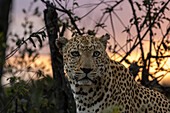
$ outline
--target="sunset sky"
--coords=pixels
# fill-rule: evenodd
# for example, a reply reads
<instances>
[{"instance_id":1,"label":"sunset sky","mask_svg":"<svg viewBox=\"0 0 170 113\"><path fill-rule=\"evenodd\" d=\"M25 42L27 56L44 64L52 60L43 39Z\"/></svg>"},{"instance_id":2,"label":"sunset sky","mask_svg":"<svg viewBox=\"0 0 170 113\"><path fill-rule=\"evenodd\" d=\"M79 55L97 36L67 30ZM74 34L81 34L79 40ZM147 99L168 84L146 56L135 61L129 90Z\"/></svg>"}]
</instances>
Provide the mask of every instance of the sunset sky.
<instances>
[{"instance_id":1,"label":"sunset sky","mask_svg":"<svg viewBox=\"0 0 170 113\"><path fill-rule=\"evenodd\" d=\"M9 30L17 33L22 37L23 35L23 30L21 26L21 24L23 21L25 15L23 14L22 9L25 8L27 9L28 8L31 1L34 1L32 0L15 0L13 1L12 20L13 21L12 23ZM99 7L90 14L84 19L83 19L81 23L78 23L79 28L81 28L83 26L88 29L93 29L95 25L95 22L101 17L102 13L101 11L106 7L106 5L102 5ZM131 11L130 6L127 0L124 1L124 2L119 5L115 11L122 20L126 27L127 26L129 25L129 21L132 16L132 12ZM126 41L125 37L127 37L127 34L121 32L125 29L124 28L120 22L114 14L113 16L113 20L115 31L116 34L115 34L117 42L122 45L123 45L127 42ZM36 17L32 17L28 15L29 19L33 20L34 30L33 28L34 32L35 32L44 27L43 16L43 10L45 9L45 5L39 0L33 5L33 9L37 6L39 6L40 11L42 14L41 18ZM46 62L47 59L49 59L49 50L48 46L41 50L41 56L39 60L37 60L37 64L39 62L43 62L47 63L47 65L50 69L49 62ZM138 47L129 57L130 61L133 61L138 59L140 54L140 51ZM75 14L81 17L88 12L91 8L88 9L82 8L78 10L75 10ZM90 3L98 3L101 1L99 0L77 0L79 4L80 5ZM166 85L170 86L170 73L168 73L164 79L160 82L164 85ZM147 41L143 44L146 45L144 49L146 53L148 52L149 48L147 39L144 39ZM158 41L161 37L161 33L157 31L158 35L157 37L154 37L154 41ZM107 30L111 32L109 33L112 33L111 29L111 25L109 25L109 21L106 22L107 28ZM166 63L165 68L170 68L170 58L168 58ZM100 36L106 33L107 32L103 30L99 30L101 31L96 35L99 36ZM165 22L163 26L164 34L166 29L168 25L168 22ZM134 37L136 34L136 30L134 29L135 30L132 29L131 33ZM111 38L109 42L111 44L113 43L113 39ZM65 35L69 38L70 38L70 34L68 33L66 34ZM166 14L170 16L170 11L167 11ZM138 15L142 15L141 13L137 12ZM122 56L126 54L122 52ZM8 41L8 43L10 43L11 44L12 43ZM159 73L160 75L164 73ZM170 4L167 6L170 7ZM170 51L169 53L166 54L170 54ZM141 1L143 0L138 0ZM168 0L164 0L166 1Z\"/></svg>"}]
</instances>

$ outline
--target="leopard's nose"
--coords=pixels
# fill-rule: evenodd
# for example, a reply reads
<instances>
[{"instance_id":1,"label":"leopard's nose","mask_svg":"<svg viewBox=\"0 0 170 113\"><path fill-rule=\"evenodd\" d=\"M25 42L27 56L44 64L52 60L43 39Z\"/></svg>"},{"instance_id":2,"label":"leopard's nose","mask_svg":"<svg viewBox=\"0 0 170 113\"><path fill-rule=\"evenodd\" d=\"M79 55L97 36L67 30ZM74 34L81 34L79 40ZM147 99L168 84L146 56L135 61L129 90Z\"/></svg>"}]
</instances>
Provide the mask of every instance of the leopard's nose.
<instances>
[{"instance_id":1,"label":"leopard's nose","mask_svg":"<svg viewBox=\"0 0 170 113\"><path fill-rule=\"evenodd\" d=\"M93 69L89 68L80 68L83 72L87 74L91 72Z\"/></svg>"}]
</instances>

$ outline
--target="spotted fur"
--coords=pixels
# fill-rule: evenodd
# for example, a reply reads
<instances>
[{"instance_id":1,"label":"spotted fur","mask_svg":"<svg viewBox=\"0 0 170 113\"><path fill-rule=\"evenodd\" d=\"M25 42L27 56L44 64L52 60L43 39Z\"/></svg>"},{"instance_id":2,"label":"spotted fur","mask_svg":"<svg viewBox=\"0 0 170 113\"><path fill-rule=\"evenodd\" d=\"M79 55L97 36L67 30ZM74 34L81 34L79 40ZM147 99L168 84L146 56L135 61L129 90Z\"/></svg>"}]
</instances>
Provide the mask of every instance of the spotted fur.
<instances>
[{"instance_id":1,"label":"spotted fur","mask_svg":"<svg viewBox=\"0 0 170 113\"><path fill-rule=\"evenodd\" d=\"M102 111L110 106L117 106L120 113L157 113L170 113L170 101L163 95L156 91L151 90L140 85L135 82L133 77L125 67L121 64L115 61L112 61L108 56L105 50L107 42L109 36L107 35L100 38L96 38L91 36L78 36L70 40L64 39L66 38L61 38L56 41L56 45L62 49L60 51L63 55L64 63L64 67L66 72L69 77L69 80L72 90L76 103L77 109L77 113L101 113Z\"/></svg>"}]
</instances>

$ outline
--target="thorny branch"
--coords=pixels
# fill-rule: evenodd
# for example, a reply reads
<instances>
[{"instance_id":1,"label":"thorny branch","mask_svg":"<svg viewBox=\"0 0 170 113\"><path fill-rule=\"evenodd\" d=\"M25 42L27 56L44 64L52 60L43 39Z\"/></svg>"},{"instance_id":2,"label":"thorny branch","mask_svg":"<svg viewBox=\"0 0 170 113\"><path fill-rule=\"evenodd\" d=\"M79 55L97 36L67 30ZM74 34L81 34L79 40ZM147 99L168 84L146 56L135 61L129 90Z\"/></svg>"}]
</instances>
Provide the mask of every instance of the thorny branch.
<instances>
[{"instance_id":1,"label":"thorny branch","mask_svg":"<svg viewBox=\"0 0 170 113\"><path fill-rule=\"evenodd\" d=\"M136 12L133 5L133 1L131 0L129 0L132 10L135 21L135 24L137 32L137 36L139 40L140 44L140 48L142 56L142 60L145 61L144 55L143 46L141 40L140 29L139 31L138 25L139 27L138 22Z\"/></svg>"},{"instance_id":2,"label":"thorny branch","mask_svg":"<svg viewBox=\"0 0 170 113\"><path fill-rule=\"evenodd\" d=\"M150 61L148 61L148 65L147 69L149 73L151 61L150 57L152 54L151 50L152 52L152 42L153 44L152 37L153 35L152 28L150 28L150 39L149 50L148 57L150 58L146 58ZM149 2L149 10L148 8L149 16L149 24L151 24L151 4Z\"/></svg>"},{"instance_id":3,"label":"thorny branch","mask_svg":"<svg viewBox=\"0 0 170 113\"><path fill-rule=\"evenodd\" d=\"M139 27L137 17L136 12L133 5L133 1L131 0L129 0L129 2L131 6L134 18L135 22L134 22L137 32L137 37L139 40L140 47L142 58L143 63L142 76L142 81L141 82L144 86L145 82L148 82L149 81L148 76L146 69L146 61L144 55L144 51L141 38Z\"/></svg>"},{"instance_id":4,"label":"thorny branch","mask_svg":"<svg viewBox=\"0 0 170 113\"><path fill-rule=\"evenodd\" d=\"M56 10L66 13L70 19L72 24L75 28L77 31L79 35L83 35L82 34L80 30L76 24L74 19L73 18L70 12L71 11L69 11L62 6L57 0L56 1L58 4L62 9L60 9L56 7L47 1L41 0L42 2L46 4L46 6L50 7Z\"/></svg>"},{"instance_id":5,"label":"thorny branch","mask_svg":"<svg viewBox=\"0 0 170 113\"><path fill-rule=\"evenodd\" d=\"M127 56L129 56L132 51L138 46L145 37L149 31L152 26L154 25L156 20L161 12L163 11L170 1L168 0L164 5L155 16L155 19L154 17L153 21L149 26L149 27L141 38L141 40L139 40L139 42L137 44L133 45L133 47L128 51L130 52L126 52L128 53L122 58L120 62L124 61L125 60ZM166 34L170 33L169 32L169 31L168 29Z\"/></svg>"},{"instance_id":6,"label":"thorny branch","mask_svg":"<svg viewBox=\"0 0 170 113\"><path fill-rule=\"evenodd\" d=\"M79 18L82 19L88 15L93 11L101 4L105 1L101 1L101 2L97 4L97 5L84 15L81 17Z\"/></svg>"}]
</instances>

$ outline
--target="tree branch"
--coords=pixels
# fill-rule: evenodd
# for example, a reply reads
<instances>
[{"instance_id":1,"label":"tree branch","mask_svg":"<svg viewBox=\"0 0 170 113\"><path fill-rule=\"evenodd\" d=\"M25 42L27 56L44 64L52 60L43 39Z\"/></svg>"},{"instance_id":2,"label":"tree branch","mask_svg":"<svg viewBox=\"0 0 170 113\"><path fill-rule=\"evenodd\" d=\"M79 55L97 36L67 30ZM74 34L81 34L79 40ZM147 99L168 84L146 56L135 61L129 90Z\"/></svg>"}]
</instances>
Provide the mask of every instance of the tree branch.
<instances>
[{"instance_id":1,"label":"tree branch","mask_svg":"<svg viewBox=\"0 0 170 113\"><path fill-rule=\"evenodd\" d=\"M107 7L105 12L103 13L107 13L113 11L116 6L120 4L120 3L124 1L125 0L121 0L119 1L114 5L110 8Z\"/></svg>"},{"instance_id":2,"label":"tree branch","mask_svg":"<svg viewBox=\"0 0 170 113\"><path fill-rule=\"evenodd\" d=\"M72 24L75 28L80 36L81 34L82 36L82 34L75 22L72 16L71 17L71 13L66 9L56 0L56 1L62 9L58 8L52 4L48 1L41 0L42 2L46 4L46 6L50 7L54 9L67 14L70 19Z\"/></svg>"},{"instance_id":3,"label":"tree branch","mask_svg":"<svg viewBox=\"0 0 170 113\"><path fill-rule=\"evenodd\" d=\"M71 13L66 9L56 0L55 0L58 4L68 16L70 19L72 24L75 28L80 36L81 34L82 36L82 34L75 22L75 21L71 15Z\"/></svg>"},{"instance_id":4,"label":"tree branch","mask_svg":"<svg viewBox=\"0 0 170 113\"><path fill-rule=\"evenodd\" d=\"M170 1L168 0L164 5L155 16L155 17L152 23L151 24L142 37L141 40L143 40L143 37L144 39L149 30L155 23L156 20L161 12L163 11ZM125 60L127 56L129 56L132 51L138 46L139 43L140 45L140 39L139 42L137 44L133 45L133 47L128 51L130 52L126 52L128 53L122 58L120 62L124 61ZM169 33L169 30L168 31Z\"/></svg>"},{"instance_id":5,"label":"tree branch","mask_svg":"<svg viewBox=\"0 0 170 113\"><path fill-rule=\"evenodd\" d=\"M151 58L166 58L170 57L170 55L166 55L168 56L151 56Z\"/></svg>"},{"instance_id":6,"label":"tree branch","mask_svg":"<svg viewBox=\"0 0 170 113\"><path fill-rule=\"evenodd\" d=\"M152 37L153 35L152 28L150 28L150 38L149 51L148 56L146 60L150 60L148 62L148 66L147 69L149 73L151 61L150 57L152 54L152 42L153 44ZM151 24L151 3L149 1L149 7L148 11L149 17L149 24ZM147 16L146 15L146 17L147 17Z\"/></svg>"},{"instance_id":7,"label":"tree branch","mask_svg":"<svg viewBox=\"0 0 170 113\"><path fill-rule=\"evenodd\" d=\"M145 62L144 53L142 44L142 40L140 35L140 31L138 26L138 22L135 9L134 10L133 1L131 0L129 0L129 2L131 6L133 14L135 20L135 24L138 36L137 36L139 40L140 44L140 46L142 57L143 62Z\"/></svg>"}]
</instances>

